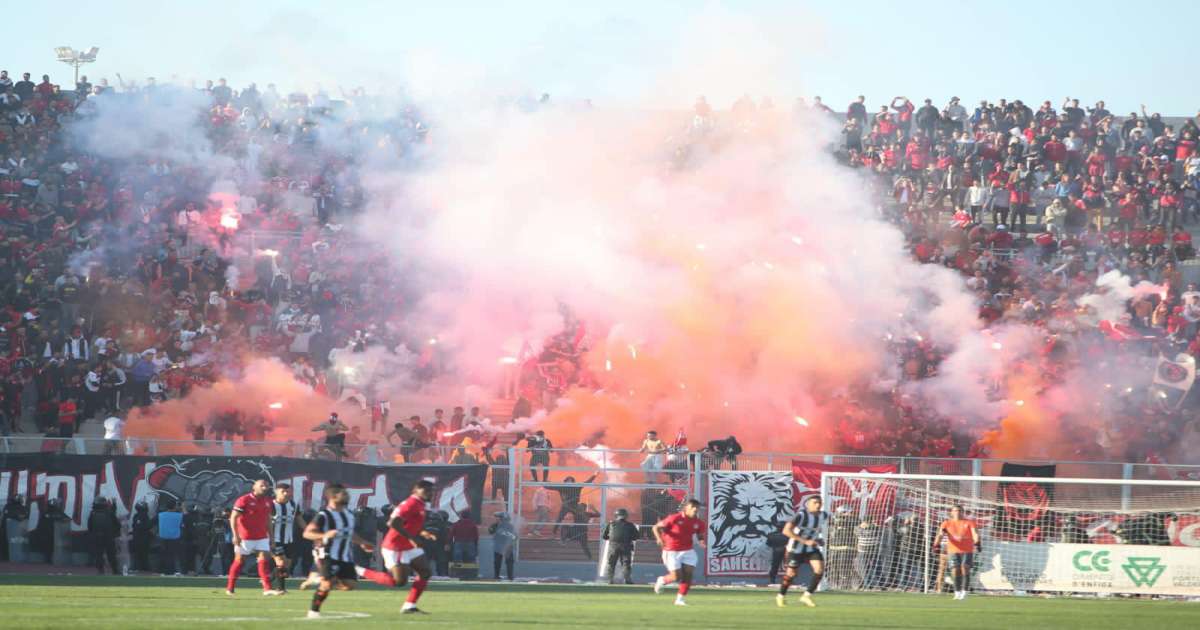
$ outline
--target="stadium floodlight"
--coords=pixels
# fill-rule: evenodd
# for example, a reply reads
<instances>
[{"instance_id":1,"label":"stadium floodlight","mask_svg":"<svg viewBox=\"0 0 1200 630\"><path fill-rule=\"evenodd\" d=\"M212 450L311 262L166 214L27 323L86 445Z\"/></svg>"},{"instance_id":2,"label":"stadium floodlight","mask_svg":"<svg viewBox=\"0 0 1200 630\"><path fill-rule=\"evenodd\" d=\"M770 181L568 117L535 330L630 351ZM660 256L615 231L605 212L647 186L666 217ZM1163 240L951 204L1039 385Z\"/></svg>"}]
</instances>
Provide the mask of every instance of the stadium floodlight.
<instances>
[{"instance_id":1,"label":"stadium floodlight","mask_svg":"<svg viewBox=\"0 0 1200 630\"><path fill-rule=\"evenodd\" d=\"M77 51L71 47L63 46L54 48L58 61L71 65L74 69L74 80L76 85L78 85L79 79L79 66L89 63L95 62L99 48L94 46L85 52Z\"/></svg>"}]
</instances>

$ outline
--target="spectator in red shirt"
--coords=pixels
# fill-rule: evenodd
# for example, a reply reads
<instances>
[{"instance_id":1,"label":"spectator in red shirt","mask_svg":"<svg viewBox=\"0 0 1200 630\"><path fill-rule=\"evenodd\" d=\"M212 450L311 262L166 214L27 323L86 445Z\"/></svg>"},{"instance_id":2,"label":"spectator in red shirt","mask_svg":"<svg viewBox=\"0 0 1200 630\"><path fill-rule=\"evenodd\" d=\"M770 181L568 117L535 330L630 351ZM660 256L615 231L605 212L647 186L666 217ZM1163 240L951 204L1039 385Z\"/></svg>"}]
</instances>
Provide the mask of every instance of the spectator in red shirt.
<instances>
[{"instance_id":1,"label":"spectator in red shirt","mask_svg":"<svg viewBox=\"0 0 1200 630\"><path fill-rule=\"evenodd\" d=\"M1158 220L1158 224L1173 227L1179 219L1179 212L1181 204L1181 199L1178 193L1178 188L1174 182L1169 182L1158 200L1159 213Z\"/></svg>"},{"instance_id":2,"label":"spectator in red shirt","mask_svg":"<svg viewBox=\"0 0 1200 630\"><path fill-rule=\"evenodd\" d=\"M1043 146L1043 154L1046 160L1054 164L1066 162L1067 157L1066 146L1056 137L1052 136Z\"/></svg>"},{"instance_id":3,"label":"spectator in red shirt","mask_svg":"<svg viewBox=\"0 0 1200 630\"><path fill-rule=\"evenodd\" d=\"M478 541L479 537L478 524L473 521L467 513L459 514L459 519L450 529L451 557L453 562L460 563L475 564L477 557Z\"/></svg>"},{"instance_id":4,"label":"spectator in red shirt","mask_svg":"<svg viewBox=\"0 0 1200 630\"><path fill-rule=\"evenodd\" d=\"M1172 237L1172 244L1176 257L1181 260L1187 260L1193 257L1195 253L1192 242L1192 237L1190 233L1181 226L1176 225Z\"/></svg>"},{"instance_id":5,"label":"spectator in red shirt","mask_svg":"<svg viewBox=\"0 0 1200 630\"><path fill-rule=\"evenodd\" d=\"M987 237L987 244L993 249L1011 249L1014 239L1007 229L1007 225L1001 224L996 226L996 231Z\"/></svg>"}]
</instances>

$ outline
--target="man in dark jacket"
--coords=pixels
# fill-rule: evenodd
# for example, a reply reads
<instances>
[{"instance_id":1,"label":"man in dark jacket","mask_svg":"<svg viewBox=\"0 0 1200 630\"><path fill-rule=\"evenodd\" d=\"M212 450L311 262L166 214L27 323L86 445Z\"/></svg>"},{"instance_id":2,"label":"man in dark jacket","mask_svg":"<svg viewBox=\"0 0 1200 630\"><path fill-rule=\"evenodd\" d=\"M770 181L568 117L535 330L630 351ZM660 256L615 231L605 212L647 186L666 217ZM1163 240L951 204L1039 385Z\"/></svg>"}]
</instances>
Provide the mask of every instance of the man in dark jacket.
<instances>
[{"instance_id":1,"label":"man in dark jacket","mask_svg":"<svg viewBox=\"0 0 1200 630\"><path fill-rule=\"evenodd\" d=\"M107 500L102 497L97 497L88 519L87 527L89 542L89 550L93 556L93 560L99 574L104 574L104 561L106 557L113 574L117 574L119 570L117 564L116 540L120 533L120 525L115 513Z\"/></svg>"},{"instance_id":2,"label":"man in dark jacket","mask_svg":"<svg viewBox=\"0 0 1200 630\"><path fill-rule=\"evenodd\" d=\"M614 514L614 519L605 525L602 534L602 539L608 541L608 554L606 560L607 571L610 584L616 584L616 577L615 570L618 563L622 565L624 584L633 584L631 577L634 543L640 539L640 532L637 526L628 521L628 510L619 507Z\"/></svg>"},{"instance_id":3,"label":"man in dark jacket","mask_svg":"<svg viewBox=\"0 0 1200 630\"><path fill-rule=\"evenodd\" d=\"M149 554L152 532L154 523L149 514L148 505L144 502L138 502L135 506L135 510L131 522L130 554L134 571L150 571Z\"/></svg>"},{"instance_id":4,"label":"man in dark jacket","mask_svg":"<svg viewBox=\"0 0 1200 630\"><path fill-rule=\"evenodd\" d=\"M54 555L56 542L56 524L70 520L62 509L59 499L54 498L46 501L36 526L30 537L30 545L33 550L43 555L46 563L51 565L54 561Z\"/></svg>"},{"instance_id":5,"label":"man in dark jacket","mask_svg":"<svg viewBox=\"0 0 1200 630\"><path fill-rule=\"evenodd\" d=\"M430 568L434 570L435 575L444 576L448 575L449 555L448 551L449 541L449 525L446 518L441 511L429 511L427 515L424 529L435 535L435 540L421 539L420 544L425 554L429 558Z\"/></svg>"}]
</instances>

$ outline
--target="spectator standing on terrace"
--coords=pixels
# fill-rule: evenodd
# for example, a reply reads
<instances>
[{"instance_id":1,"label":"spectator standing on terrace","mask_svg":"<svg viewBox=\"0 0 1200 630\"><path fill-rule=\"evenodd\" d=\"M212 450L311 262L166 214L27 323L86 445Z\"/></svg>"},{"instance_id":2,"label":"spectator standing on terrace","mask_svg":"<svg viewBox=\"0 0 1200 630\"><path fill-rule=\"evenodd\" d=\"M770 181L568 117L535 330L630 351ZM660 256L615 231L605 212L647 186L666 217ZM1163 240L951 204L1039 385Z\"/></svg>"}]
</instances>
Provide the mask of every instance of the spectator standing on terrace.
<instances>
[{"instance_id":1,"label":"spectator standing on terrace","mask_svg":"<svg viewBox=\"0 0 1200 630\"><path fill-rule=\"evenodd\" d=\"M498 495L502 495L506 503L509 499L509 486L510 475L507 449L502 449L494 452L495 437L491 442L484 446L483 453L485 459L491 468L492 473L490 499L494 501Z\"/></svg>"},{"instance_id":2,"label":"spectator standing on terrace","mask_svg":"<svg viewBox=\"0 0 1200 630\"><path fill-rule=\"evenodd\" d=\"M529 463L530 470L533 481L538 481L538 467L541 468L542 477L541 481L548 481L548 468L550 464L550 452L553 445L542 430L538 430L532 436L518 435L514 447L524 440L530 456Z\"/></svg>"},{"instance_id":3,"label":"spectator standing on terrace","mask_svg":"<svg viewBox=\"0 0 1200 630\"><path fill-rule=\"evenodd\" d=\"M410 429L406 427L400 422L394 423L392 431L385 434L384 438L388 445L393 448L397 448L402 458L405 463L411 463L413 446L416 439L416 434ZM393 443L393 437L397 439Z\"/></svg>"},{"instance_id":4,"label":"spectator standing on terrace","mask_svg":"<svg viewBox=\"0 0 1200 630\"><path fill-rule=\"evenodd\" d=\"M544 532L543 527L548 521L550 517L550 490L545 486L537 486L534 491L533 496L534 517L531 532L540 535Z\"/></svg>"},{"instance_id":5,"label":"spectator standing on terrace","mask_svg":"<svg viewBox=\"0 0 1200 630\"><path fill-rule=\"evenodd\" d=\"M110 416L103 422L105 444L104 451L104 455L122 454L123 449L122 444L125 421L120 416Z\"/></svg>"},{"instance_id":6,"label":"spectator standing on terrace","mask_svg":"<svg viewBox=\"0 0 1200 630\"><path fill-rule=\"evenodd\" d=\"M349 431L349 427L339 419L338 414L334 411L327 420L311 430L314 432L324 432L325 436L324 444L324 448L339 460L346 456L346 452L345 443L346 435Z\"/></svg>"},{"instance_id":7,"label":"spectator standing on terrace","mask_svg":"<svg viewBox=\"0 0 1200 630\"><path fill-rule=\"evenodd\" d=\"M859 95L855 100L848 105L847 110L847 119L857 121L858 125L860 129L869 129L867 122L867 111L865 105L865 96Z\"/></svg>"},{"instance_id":8,"label":"spectator standing on terrace","mask_svg":"<svg viewBox=\"0 0 1200 630\"><path fill-rule=\"evenodd\" d=\"M667 446L658 436L656 431L652 430L647 432L646 436L638 452L647 454L641 465L646 472L646 482L651 483L656 483L658 479L658 471L662 470L666 461Z\"/></svg>"},{"instance_id":9,"label":"spectator standing on terrace","mask_svg":"<svg viewBox=\"0 0 1200 630\"><path fill-rule=\"evenodd\" d=\"M31 74L27 72L22 74L22 79L14 84L12 89L15 94L20 97L22 103L28 103L32 98L35 86L35 84L30 80Z\"/></svg>"},{"instance_id":10,"label":"spectator standing on terrace","mask_svg":"<svg viewBox=\"0 0 1200 630\"><path fill-rule=\"evenodd\" d=\"M440 462L445 462L449 456L444 446L448 443L448 438L445 434L449 431L448 426L444 418L444 411L439 408L434 410L434 415L429 428L430 441L436 448L436 460Z\"/></svg>"}]
</instances>

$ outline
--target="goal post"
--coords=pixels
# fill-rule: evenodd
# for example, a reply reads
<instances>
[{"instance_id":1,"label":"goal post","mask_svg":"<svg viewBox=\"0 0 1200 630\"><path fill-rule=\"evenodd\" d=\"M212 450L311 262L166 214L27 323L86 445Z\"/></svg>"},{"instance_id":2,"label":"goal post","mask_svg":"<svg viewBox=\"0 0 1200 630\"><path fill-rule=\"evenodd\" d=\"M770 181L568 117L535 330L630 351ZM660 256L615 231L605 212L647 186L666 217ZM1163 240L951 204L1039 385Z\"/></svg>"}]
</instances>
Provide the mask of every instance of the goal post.
<instances>
[{"instance_id":1,"label":"goal post","mask_svg":"<svg viewBox=\"0 0 1200 630\"><path fill-rule=\"evenodd\" d=\"M971 590L1004 593L1111 593L1200 596L1200 481L1191 481L923 475L838 472L824 472L820 492L831 518L825 541L826 556L825 583L829 589L941 592L952 578L945 547L933 548L940 524L949 518L950 507L961 506L965 518L975 522L982 542L970 575Z\"/></svg>"}]
</instances>

